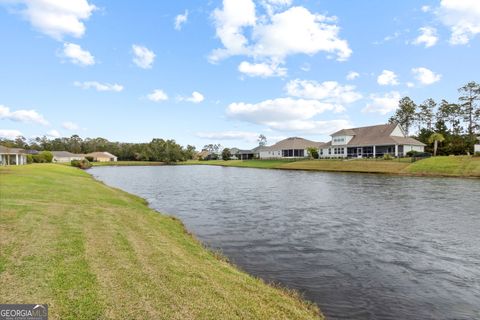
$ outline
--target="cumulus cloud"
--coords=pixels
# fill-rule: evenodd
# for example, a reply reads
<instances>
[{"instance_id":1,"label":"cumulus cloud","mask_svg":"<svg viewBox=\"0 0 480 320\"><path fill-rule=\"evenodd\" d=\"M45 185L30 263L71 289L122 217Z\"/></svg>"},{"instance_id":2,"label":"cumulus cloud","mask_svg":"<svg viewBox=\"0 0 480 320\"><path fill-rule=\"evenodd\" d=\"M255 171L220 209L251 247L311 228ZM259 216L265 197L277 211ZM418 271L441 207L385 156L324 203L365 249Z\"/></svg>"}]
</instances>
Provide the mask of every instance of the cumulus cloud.
<instances>
[{"instance_id":1,"label":"cumulus cloud","mask_svg":"<svg viewBox=\"0 0 480 320\"><path fill-rule=\"evenodd\" d=\"M423 27L419 29L420 34L413 42L413 44L418 45L423 45L427 48L434 46L438 41L437 31L435 28L431 27Z\"/></svg>"},{"instance_id":2,"label":"cumulus cloud","mask_svg":"<svg viewBox=\"0 0 480 320\"><path fill-rule=\"evenodd\" d=\"M21 110L11 111L7 106L0 105L0 119L5 119L18 122L30 123L34 123L44 125L49 125L48 121L40 114L34 110Z\"/></svg>"},{"instance_id":3,"label":"cumulus cloud","mask_svg":"<svg viewBox=\"0 0 480 320\"><path fill-rule=\"evenodd\" d=\"M139 67L143 69L148 69L152 68L154 61L156 56L154 52L143 46L133 44L135 45L132 45L133 56L134 54L133 62Z\"/></svg>"},{"instance_id":4,"label":"cumulus cloud","mask_svg":"<svg viewBox=\"0 0 480 320\"><path fill-rule=\"evenodd\" d=\"M187 10L183 13L185 14L180 14L175 17L175 19L174 26L175 30L179 31L182 29L182 25L186 23L188 20L188 10Z\"/></svg>"},{"instance_id":5,"label":"cumulus cloud","mask_svg":"<svg viewBox=\"0 0 480 320\"><path fill-rule=\"evenodd\" d=\"M148 94L147 97L148 99L154 102L159 102L168 100L168 96L163 90L159 89L155 89L152 93Z\"/></svg>"},{"instance_id":6,"label":"cumulus cloud","mask_svg":"<svg viewBox=\"0 0 480 320\"><path fill-rule=\"evenodd\" d=\"M61 41L66 35L79 38L84 35L86 28L84 23L97 8L86 0L73 0L63 1L41 0L17 0L13 1L2 1L4 2L21 6L20 13L35 29L55 39Z\"/></svg>"},{"instance_id":7,"label":"cumulus cloud","mask_svg":"<svg viewBox=\"0 0 480 320\"><path fill-rule=\"evenodd\" d=\"M47 137L53 138L57 138L61 136L59 132L58 131L53 129L53 130L48 131L46 134Z\"/></svg>"},{"instance_id":8,"label":"cumulus cloud","mask_svg":"<svg viewBox=\"0 0 480 320\"><path fill-rule=\"evenodd\" d=\"M427 5L423 5L421 8L422 13L423 12L427 12L431 11L431 7Z\"/></svg>"},{"instance_id":9,"label":"cumulus cloud","mask_svg":"<svg viewBox=\"0 0 480 320\"><path fill-rule=\"evenodd\" d=\"M258 137L258 133L253 132L239 131L218 131L214 132L197 132L196 135L198 137L213 140L243 140L249 142L256 142Z\"/></svg>"},{"instance_id":10,"label":"cumulus cloud","mask_svg":"<svg viewBox=\"0 0 480 320\"><path fill-rule=\"evenodd\" d=\"M441 0L440 6L435 12L445 26L449 27L451 32L450 43L454 45L464 45L470 42L476 35L480 33L480 1L476 0Z\"/></svg>"},{"instance_id":11,"label":"cumulus cloud","mask_svg":"<svg viewBox=\"0 0 480 320\"><path fill-rule=\"evenodd\" d=\"M75 83L74 81L74 85L83 89L90 89L92 88L98 91L107 91L120 92L125 88L121 85L117 84L102 83L95 81L90 81L80 82L76 81Z\"/></svg>"},{"instance_id":12,"label":"cumulus cloud","mask_svg":"<svg viewBox=\"0 0 480 320\"><path fill-rule=\"evenodd\" d=\"M361 75L358 72L352 71L348 73L346 77L347 80L351 80L350 81L355 79L359 77Z\"/></svg>"},{"instance_id":13,"label":"cumulus cloud","mask_svg":"<svg viewBox=\"0 0 480 320\"><path fill-rule=\"evenodd\" d=\"M65 129L72 131L78 130L80 128L78 124L68 121L62 123L62 127Z\"/></svg>"},{"instance_id":14,"label":"cumulus cloud","mask_svg":"<svg viewBox=\"0 0 480 320\"><path fill-rule=\"evenodd\" d=\"M0 137L8 139L14 139L19 136L22 136L22 134L19 130L7 129L0 129Z\"/></svg>"},{"instance_id":15,"label":"cumulus cloud","mask_svg":"<svg viewBox=\"0 0 480 320\"><path fill-rule=\"evenodd\" d=\"M383 70L381 74L377 77L377 82L378 84L383 86L390 85L396 85L400 84L398 82L397 76L395 73L395 72L388 70Z\"/></svg>"},{"instance_id":16,"label":"cumulus cloud","mask_svg":"<svg viewBox=\"0 0 480 320\"><path fill-rule=\"evenodd\" d=\"M383 94L370 94L370 102L366 106L366 107L362 109L362 112L366 112L379 113L385 115L396 110L398 106L398 103L401 98L400 92L394 91L387 93Z\"/></svg>"},{"instance_id":17,"label":"cumulus cloud","mask_svg":"<svg viewBox=\"0 0 480 320\"><path fill-rule=\"evenodd\" d=\"M286 76L287 72L287 69L279 66L278 64L272 63L251 63L246 61L242 61L238 67L239 71L244 74L251 77L265 77L263 78L272 77L279 77Z\"/></svg>"},{"instance_id":18,"label":"cumulus cloud","mask_svg":"<svg viewBox=\"0 0 480 320\"><path fill-rule=\"evenodd\" d=\"M297 54L313 55L322 51L337 57L337 60L345 60L349 58L352 52L347 41L339 37L340 28L336 24L336 18L314 13L303 7L299 6L292 7L280 12L274 12L279 8L291 4L291 1L263 1L262 3L273 8L268 16L257 17L255 5L252 0L224 0L222 9L216 8L212 14L216 29L216 35L223 44L223 48L216 49L209 56L210 61L217 62L230 56L239 55L244 55L252 57L257 60L266 60L270 62L283 63L287 56Z\"/></svg>"},{"instance_id":19,"label":"cumulus cloud","mask_svg":"<svg viewBox=\"0 0 480 320\"><path fill-rule=\"evenodd\" d=\"M426 85L430 85L441 80L441 75L434 72L427 68L423 67L418 67L420 68L413 68L412 71L416 80L418 80L421 84Z\"/></svg>"},{"instance_id":20,"label":"cumulus cloud","mask_svg":"<svg viewBox=\"0 0 480 320\"><path fill-rule=\"evenodd\" d=\"M204 97L200 92L194 91L191 96L187 97L181 97L183 96L178 97L178 100L181 101L185 101L195 103L199 103L203 101L204 101Z\"/></svg>"},{"instance_id":21,"label":"cumulus cloud","mask_svg":"<svg viewBox=\"0 0 480 320\"><path fill-rule=\"evenodd\" d=\"M82 49L80 45L71 43L64 43L63 52L63 56L69 59L73 63L78 65L85 66L94 65L95 63L95 59L93 55L88 51Z\"/></svg>"},{"instance_id":22,"label":"cumulus cloud","mask_svg":"<svg viewBox=\"0 0 480 320\"><path fill-rule=\"evenodd\" d=\"M352 103L362 98L361 94L355 91L356 87L352 85L341 85L337 82L333 81L327 81L320 83L315 81L295 79L288 82L285 88L287 93L291 96L308 99L323 100L321 101L336 104L347 104Z\"/></svg>"}]
</instances>

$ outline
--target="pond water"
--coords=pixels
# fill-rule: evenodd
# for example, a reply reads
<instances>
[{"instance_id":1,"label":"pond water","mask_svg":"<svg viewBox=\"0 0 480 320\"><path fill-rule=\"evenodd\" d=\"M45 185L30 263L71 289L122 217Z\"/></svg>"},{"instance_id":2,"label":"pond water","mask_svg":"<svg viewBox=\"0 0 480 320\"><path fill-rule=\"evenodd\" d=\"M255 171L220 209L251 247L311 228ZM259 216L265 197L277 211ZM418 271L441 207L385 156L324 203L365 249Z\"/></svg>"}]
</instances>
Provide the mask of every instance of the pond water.
<instances>
[{"instance_id":1,"label":"pond water","mask_svg":"<svg viewBox=\"0 0 480 320\"><path fill-rule=\"evenodd\" d=\"M210 247L221 250L233 262L251 274L301 291L308 299L317 303L329 319L480 319L480 180L403 177L395 176L270 170L207 166L159 166L155 167L95 167L89 171L101 181L147 199L153 208L180 218L189 230Z\"/></svg>"}]
</instances>

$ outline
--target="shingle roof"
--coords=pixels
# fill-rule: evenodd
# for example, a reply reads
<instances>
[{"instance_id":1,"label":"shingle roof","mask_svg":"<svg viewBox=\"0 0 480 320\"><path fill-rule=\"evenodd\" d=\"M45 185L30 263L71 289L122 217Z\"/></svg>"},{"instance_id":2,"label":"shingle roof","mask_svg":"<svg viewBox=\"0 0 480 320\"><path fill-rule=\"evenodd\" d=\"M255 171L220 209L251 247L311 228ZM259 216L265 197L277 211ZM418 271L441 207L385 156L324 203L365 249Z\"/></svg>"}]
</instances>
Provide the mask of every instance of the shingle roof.
<instances>
[{"instance_id":1,"label":"shingle roof","mask_svg":"<svg viewBox=\"0 0 480 320\"><path fill-rule=\"evenodd\" d=\"M317 148L325 144L322 142L316 142L298 137L289 137L291 138L284 139L269 147L265 147L265 150L276 150L299 149L306 149L310 147L314 147Z\"/></svg>"},{"instance_id":2,"label":"shingle roof","mask_svg":"<svg viewBox=\"0 0 480 320\"><path fill-rule=\"evenodd\" d=\"M0 153L9 154L17 154L24 153L25 151L24 149L18 148L11 148L3 146L0 145Z\"/></svg>"},{"instance_id":3,"label":"shingle roof","mask_svg":"<svg viewBox=\"0 0 480 320\"><path fill-rule=\"evenodd\" d=\"M64 158L75 157L84 156L82 155L76 154L66 151L52 151L53 156L57 158Z\"/></svg>"},{"instance_id":4,"label":"shingle roof","mask_svg":"<svg viewBox=\"0 0 480 320\"><path fill-rule=\"evenodd\" d=\"M86 154L86 156L95 157L105 157L112 158L116 157L116 156L108 152L94 152Z\"/></svg>"}]
</instances>

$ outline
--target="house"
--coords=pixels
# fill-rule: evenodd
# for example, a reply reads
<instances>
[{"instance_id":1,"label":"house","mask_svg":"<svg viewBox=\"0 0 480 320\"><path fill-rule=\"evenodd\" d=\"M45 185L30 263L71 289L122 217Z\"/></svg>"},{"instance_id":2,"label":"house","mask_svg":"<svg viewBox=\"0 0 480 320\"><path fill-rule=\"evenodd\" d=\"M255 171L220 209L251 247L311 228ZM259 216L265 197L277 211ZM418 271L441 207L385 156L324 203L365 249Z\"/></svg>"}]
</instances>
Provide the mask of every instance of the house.
<instances>
[{"instance_id":1,"label":"house","mask_svg":"<svg viewBox=\"0 0 480 320\"><path fill-rule=\"evenodd\" d=\"M331 141L323 145L319 150L319 158L339 158L354 157L358 158L365 157L380 157L387 154L397 157L405 156L410 151L424 152L425 145L417 140L407 136L398 124L386 124L364 127L347 129L343 129L332 134Z\"/></svg>"},{"instance_id":2,"label":"house","mask_svg":"<svg viewBox=\"0 0 480 320\"><path fill-rule=\"evenodd\" d=\"M258 146L252 149L248 150L237 149L235 147L234 150L236 152L232 152L232 154L236 159L243 160L247 160L256 159L260 157L260 151L265 147L261 146Z\"/></svg>"},{"instance_id":3,"label":"house","mask_svg":"<svg viewBox=\"0 0 480 320\"><path fill-rule=\"evenodd\" d=\"M271 146L267 147L261 147L257 149L260 159L290 158L305 158L309 156L308 152L308 148L314 148L319 149L324 143L320 142L316 142L305 139L298 137L291 137L286 139L282 140Z\"/></svg>"},{"instance_id":4,"label":"house","mask_svg":"<svg viewBox=\"0 0 480 320\"><path fill-rule=\"evenodd\" d=\"M18 148L11 148L3 146L0 145L0 165L22 165L27 164L27 157L25 151L25 150Z\"/></svg>"},{"instance_id":5,"label":"house","mask_svg":"<svg viewBox=\"0 0 480 320\"><path fill-rule=\"evenodd\" d=\"M474 147L474 153L475 153L479 152L480 154L480 137L477 138L477 139L479 142L479 144L475 144Z\"/></svg>"},{"instance_id":6,"label":"house","mask_svg":"<svg viewBox=\"0 0 480 320\"><path fill-rule=\"evenodd\" d=\"M116 162L118 157L108 152L91 152L93 153L86 154L85 157L92 157L93 159L93 161L100 162Z\"/></svg>"},{"instance_id":7,"label":"house","mask_svg":"<svg viewBox=\"0 0 480 320\"><path fill-rule=\"evenodd\" d=\"M81 160L85 159L85 156L81 154L77 154L71 153L67 151L52 151L53 157L52 161L54 162L63 163L71 162L73 160Z\"/></svg>"}]
</instances>

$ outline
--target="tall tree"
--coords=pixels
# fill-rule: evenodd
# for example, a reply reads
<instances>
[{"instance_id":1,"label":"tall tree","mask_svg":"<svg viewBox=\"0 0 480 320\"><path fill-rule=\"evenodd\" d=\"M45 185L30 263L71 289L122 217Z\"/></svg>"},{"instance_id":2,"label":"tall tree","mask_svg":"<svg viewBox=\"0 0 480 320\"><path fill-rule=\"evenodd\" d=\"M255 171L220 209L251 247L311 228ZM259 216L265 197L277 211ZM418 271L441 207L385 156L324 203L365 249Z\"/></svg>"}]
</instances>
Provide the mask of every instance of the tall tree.
<instances>
[{"instance_id":1,"label":"tall tree","mask_svg":"<svg viewBox=\"0 0 480 320\"><path fill-rule=\"evenodd\" d=\"M461 95L459 98L461 110L467 127L467 132L471 139L474 135L476 130L479 126L480 116L480 107L478 103L480 100L480 84L476 83L475 81L471 81L462 87L458 89L458 90Z\"/></svg>"},{"instance_id":2,"label":"tall tree","mask_svg":"<svg viewBox=\"0 0 480 320\"><path fill-rule=\"evenodd\" d=\"M412 127L415 122L416 118L416 104L412 99L408 97L404 97L399 101L399 105L395 113L389 120L390 123L397 123L401 126L404 131L406 135L409 135L410 128Z\"/></svg>"},{"instance_id":3,"label":"tall tree","mask_svg":"<svg viewBox=\"0 0 480 320\"><path fill-rule=\"evenodd\" d=\"M418 129L425 128L428 130L432 130L434 119L434 111L436 107L436 102L432 99L430 98L426 100L423 103L418 106L419 112L418 110L416 120L418 127Z\"/></svg>"},{"instance_id":4,"label":"tall tree","mask_svg":"<svg viewBox=\"0 0 480 320\"><path fill-rule=\"evenodd\" d=\"M260 134L257 140L260 147L263 147L267 145L267 139L265 135L261 134Z\"/></svg>"}]
</instances>

